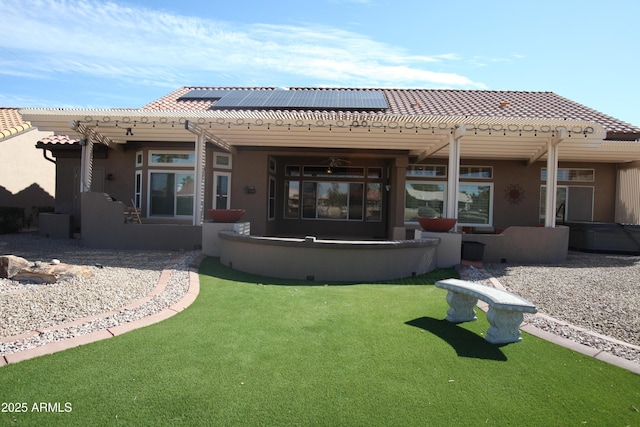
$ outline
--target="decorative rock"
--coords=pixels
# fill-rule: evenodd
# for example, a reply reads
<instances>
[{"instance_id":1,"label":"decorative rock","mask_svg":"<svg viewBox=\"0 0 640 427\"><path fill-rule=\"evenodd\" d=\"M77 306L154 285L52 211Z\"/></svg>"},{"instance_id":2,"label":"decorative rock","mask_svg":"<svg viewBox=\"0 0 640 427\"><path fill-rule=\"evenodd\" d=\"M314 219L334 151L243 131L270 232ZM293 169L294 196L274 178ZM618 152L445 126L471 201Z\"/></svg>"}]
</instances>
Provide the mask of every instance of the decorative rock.
<instances>
[{"instance_id":1,"label":"decorative rock","mask_svg":"<svg viewBox=\"0 0 640 427\"><path fill-rule=\"evenodd\" d=\"M15 276L21 270L29 268L32 264L27 260L18 256L10 255L6 255L1 257L0 258L0 278L9 279Z\"/></svg>"},{"instance_id":2,"label":"decorative rock","mask_svg":"<svg viewBox=\"0 0 640 427\"><path fill-rule=\"evenodd\" d=\"M39 261L32 264L26 259L12 255L7 255L0 258L0 278L11 279L19 281L26 281L38 283L56 283L59 278L66 278L81 277L85 278L93 276L90 267L62 264L59 260L53 259L48 265Z\"/></svg>"},{"instance_id":3,"label":"decorative rock","mask_svg":"<svg viewBox=\"0 0 640 427\"><path fill-rule=\"evenodd\" d=\"M13 276L13 280L34 282L39 283L46 283L51 284L57 282L57 278L55 275L48 273L35 271L33 270L23 269Z\"/></svg>"}]
</instances>

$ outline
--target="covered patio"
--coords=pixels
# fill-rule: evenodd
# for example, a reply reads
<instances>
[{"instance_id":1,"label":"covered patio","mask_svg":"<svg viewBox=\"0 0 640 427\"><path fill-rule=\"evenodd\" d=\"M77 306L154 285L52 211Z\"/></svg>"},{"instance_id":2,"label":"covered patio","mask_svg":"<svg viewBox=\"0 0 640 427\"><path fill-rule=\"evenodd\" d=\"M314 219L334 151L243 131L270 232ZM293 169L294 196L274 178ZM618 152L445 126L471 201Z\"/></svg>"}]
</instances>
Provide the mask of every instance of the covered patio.
<instances>
[{"instance_id":1,"label":"covered patio","mask_svg":"<svg viewBox=\"0 0 640 427\"><path fill-rule=\"evenodd\" d=\"M104 191L124 207L129 199L142 212L142 224L125 224L131 230L149 226L200 227L207 219L208 208L236 208L248 211L242 220L250 223L251 235L299 238L307 236L346 240L406 240L420 226L408 216L407 193L417 200L418 188L430 188L428 182L409 193L408 181L433 177L439 180L439 202L434 215L458 219L457 231L479 228L496 229L516 225L555 230L558 217L558 172L561 165L612 165L640 158L638 143L630 140L610 140L607 128L593 120L517 117L511 113L509 103L499 103L495 115L443 115L403 113L395 105L387 111L333 111L213 109L169 110L150 104L150 108L127 110L24 109L20 112L38 128L80 140L80 167L76 184L79 194L94 192L95 155L106 156ZM156 166L144 164L157 147L194 153L190 161L193 181L188 200L192 214L167 218L153 215L151 194L143 194ZM176 239L172 233L151 232L153 239L127 231L117 234L105 232L107 210L82 207L80 233L86 246L132 246L157 245L163 238L181 248L203 247L202 232L177 232L187 239ZM474 202L464 191L471 175L482 181L485 168L499 177L486 180L491 196L480 224L470 214L460 218L461 207ZM537 180L545 190L540 197L540 214L536 195L517 207L526 192L540 192ZM506 201L497 195L498 178L501 185L514 182L504 189ZM186 87L171 96L185 96ZM228 186L225 193L219 190L221 183ZM516 206L512 213L501 206ZM128 177L121 183L117 181L121 174ZM305 197L315 204L305 206ZM531 219L521 220L524 211Z\"/></svg>"}]
</instances>

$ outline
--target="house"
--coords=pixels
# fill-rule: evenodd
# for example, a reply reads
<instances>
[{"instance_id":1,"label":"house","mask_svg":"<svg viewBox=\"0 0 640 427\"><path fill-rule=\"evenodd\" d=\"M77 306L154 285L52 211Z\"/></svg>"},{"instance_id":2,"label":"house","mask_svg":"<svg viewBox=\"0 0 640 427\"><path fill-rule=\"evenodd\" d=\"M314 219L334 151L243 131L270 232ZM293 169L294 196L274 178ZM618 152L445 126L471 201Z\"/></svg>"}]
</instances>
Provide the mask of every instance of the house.
<instances>
[{"instance_id":1,"label":"house","mask_svg":"<svg viewBox=\"0 0 640 427\"><path fill-rule=\"evenodd\" d=\"M194 247L202 244L200 230L208 209L245 208L252 235L265 236L358 239L402 239L412 236L419 216L456 217L458 230L487 232L516 227L553 228L576 221L640 223L640 203L637 193L640 164L640 128L621 121L550 92L405 89L183 87L139 109L24 109L21 113L40 129L68 136L67 143L40 142L37 147L52 153L56 160L57 192L56 209L75 216L87 246L141 247L145 245ZM129 229L119 237L107 230L104 203L115 200L139 209L150 234L133 237ZM91 198L94 211L83 203L82 211L72 207L75 199L90 192L101 194ZM170 224L184 227L174 235L170 228L152 228Z\"/></svg>"},{"instance_id":2,"label":"house","mask_svg":"<svg viewBox=\"0 0 640 427\"><path fill-rule=\"evenodd\" d=\"M36 143L52 133L44 132L35 128L21 116L17 108L4 108L0 109L0 174L0 207L18 208L24 211L24 225L34 225L37 220L37 211L52 209L54 205L55 189L55 160L36 148Z\"/></svg>"}]
</instances>

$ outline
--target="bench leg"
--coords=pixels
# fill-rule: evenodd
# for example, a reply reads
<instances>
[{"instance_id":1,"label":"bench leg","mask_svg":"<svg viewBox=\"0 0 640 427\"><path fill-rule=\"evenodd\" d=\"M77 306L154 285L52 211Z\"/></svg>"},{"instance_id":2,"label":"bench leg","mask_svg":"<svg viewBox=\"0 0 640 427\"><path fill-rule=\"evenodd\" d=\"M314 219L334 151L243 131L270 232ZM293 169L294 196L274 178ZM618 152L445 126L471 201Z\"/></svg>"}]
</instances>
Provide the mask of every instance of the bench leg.
<instances>
[{"instance_id":1,"label":"bench leg","mask_svg":"<svg viewBox=\"0 0 640 427\"><path fill-rule=\"evenodd\" d=\"M518 342L522 340L519 327L523 320L523 313L519 311L495 309L490 306L487 315L487 320L491 326L487 331L486 340L491 343L496 344L500 344Z\"/></svg>"},{"instance_id":2,"label":"bench leg","mask_svg":"<svg viewBox=\"0 0 640 427\"><path fill-rule=\"evenodd\" d=\"M477 298L452 291L448 291L446 299L450 307L447 312L446 321L458 323L477 320L476 313L474 308L477 303Z\"/></svg>"}]
</instances>

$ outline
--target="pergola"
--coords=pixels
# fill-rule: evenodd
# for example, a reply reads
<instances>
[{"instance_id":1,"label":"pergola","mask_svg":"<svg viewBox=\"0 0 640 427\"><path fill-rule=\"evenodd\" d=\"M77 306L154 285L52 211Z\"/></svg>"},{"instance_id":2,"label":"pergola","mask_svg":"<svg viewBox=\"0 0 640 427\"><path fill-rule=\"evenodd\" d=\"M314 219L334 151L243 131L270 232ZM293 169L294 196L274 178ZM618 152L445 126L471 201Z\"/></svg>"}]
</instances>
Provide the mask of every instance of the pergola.
<instances>
[{"instance_id":1,"label":"pergola","mask_svg":"<svg viewBox=\"0 0 640 427\"><path fill-rule=\"evenodd\" d=\"M196 141L196 192L194 226L202 223L204 183L203 177L205 145L209 142L232 154L238 147L283 147L302 150L311 148L334 149L405 151L416 163L429 158L447 158L449 167L448 184L452 195L447 202L448 211L457 216L460 159L517 160L529 165L541 160L547 163L547 188L554 190L546 192L546 227L555 227L555 214L558 161L575 161L619 163L640 160L640 144L633 141L606 141L606 130L598 123L573 120L497 117L389 115L373 113L208 110L204 111L130 110L56 109L22 109L21 114L35 126L42 130L82 139L81 191L88 191L91 185L93 144L102 144L116 150L133 141L176 142Z\"/></svg>"}]
</instances>

